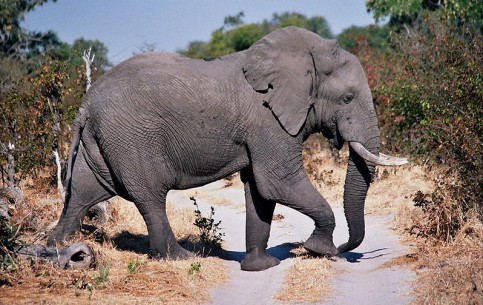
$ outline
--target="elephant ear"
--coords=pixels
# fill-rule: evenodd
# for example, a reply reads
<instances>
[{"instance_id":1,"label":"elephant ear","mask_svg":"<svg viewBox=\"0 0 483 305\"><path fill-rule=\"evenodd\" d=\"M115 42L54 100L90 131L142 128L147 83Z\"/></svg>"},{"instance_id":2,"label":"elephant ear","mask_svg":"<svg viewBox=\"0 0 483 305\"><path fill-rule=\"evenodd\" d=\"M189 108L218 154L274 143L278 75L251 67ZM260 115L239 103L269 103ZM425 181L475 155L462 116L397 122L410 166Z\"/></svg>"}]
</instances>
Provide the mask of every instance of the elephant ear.
<instances>
[{"instance_id":1,"label":"elephant ear","mask_svg":"<svg viewBox=\"0 0 483 305\"><path fill-rule=\"evenodd\" d=\"M313 104L317 95L319 73L329 74L331 70L331 60L324 54L331 53L324 50L328 40L323 39L318 35L303 29L292 27L279 29L269 34L257 42L248 49L243 67L246 80L257 92L264 93L263 100L267 104L283 127L290 135L295 136L300 132L306 120L310 108ZM319 67L322 71L318 71Z\"/></svg>"}]
</instances>

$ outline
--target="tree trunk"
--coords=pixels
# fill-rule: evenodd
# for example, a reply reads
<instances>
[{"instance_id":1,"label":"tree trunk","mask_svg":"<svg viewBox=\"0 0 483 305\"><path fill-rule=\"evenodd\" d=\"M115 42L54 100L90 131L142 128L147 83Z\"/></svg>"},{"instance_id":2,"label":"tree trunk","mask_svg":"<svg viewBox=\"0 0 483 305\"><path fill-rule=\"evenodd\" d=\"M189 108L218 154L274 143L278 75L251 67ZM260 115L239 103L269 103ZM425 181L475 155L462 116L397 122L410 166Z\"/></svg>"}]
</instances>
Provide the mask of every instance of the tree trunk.
<instances>
[{"instance_id":1,"label":"tree trunk","mask_svg":"<svg viewBox=\"0 0 483 305\"><path fill-rule=\"evenodd\" d=\"M15 145L10 142L9 141L7 152L7 164L6 169L7 167L7 188L14 188L15 186L15 158L13 152L14 154Z\"/></svg>"}]
</instances>

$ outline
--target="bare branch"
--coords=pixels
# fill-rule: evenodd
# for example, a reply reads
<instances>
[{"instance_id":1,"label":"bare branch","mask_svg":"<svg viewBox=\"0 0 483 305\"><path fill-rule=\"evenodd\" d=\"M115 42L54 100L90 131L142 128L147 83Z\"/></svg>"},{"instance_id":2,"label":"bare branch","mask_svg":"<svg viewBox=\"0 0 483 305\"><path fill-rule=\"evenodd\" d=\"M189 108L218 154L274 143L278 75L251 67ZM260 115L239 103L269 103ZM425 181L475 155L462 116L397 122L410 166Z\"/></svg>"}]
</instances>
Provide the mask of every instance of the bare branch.
<instances>
[{"instance_id":1,"label":"bare branch","mask_svg":"<svg viewBox=\"0 0 483 305\"><path fill-rule=\"evenodd\" d=\"M65 199L65 190L62 183L61 172L61 166L59 154L58 154L57 150L54 150L53 152L53 156L54 155L57 168L57 188L59 195L63 199Z\"/></svg>"},{"instance_id":2,"label":"bare branch","mask_svg":"<svg viewBox=\"0 0 483 305\"><path fill-rule=\"evenodd\" d=\"M82 57L85 63L86 67L86 77L87 81L86 88L86 92L88 91L92 83L91 78L91 67L93 62L95 58L95 54L94 53L91 58L91 51L92 48L87 49L89 50L84 50L83 55Z\"/></svg>"}]
</instances>

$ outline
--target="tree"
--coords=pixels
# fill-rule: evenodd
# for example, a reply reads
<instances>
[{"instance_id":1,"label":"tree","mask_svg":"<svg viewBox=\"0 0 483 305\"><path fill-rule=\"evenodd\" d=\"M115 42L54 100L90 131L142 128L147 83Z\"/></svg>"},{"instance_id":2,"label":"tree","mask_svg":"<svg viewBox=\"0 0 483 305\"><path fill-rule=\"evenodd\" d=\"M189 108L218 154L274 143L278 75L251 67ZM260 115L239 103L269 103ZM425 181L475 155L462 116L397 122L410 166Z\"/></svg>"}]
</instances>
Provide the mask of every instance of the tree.
<instances>
[{"instance_id":1,"label":"tree","mask_svg":"<svg viewBox=\"0 0 483 305\"><path fill-rule=\"evenodd\" d=\"M403 26L413 23L418 20L421 15L424 11L441 11L446 19L455 23L472 27L482 32L483 30L483 1L479 0L408 0L404 1L396 0L366 0L366 6L368 11L374 13L374 18L378 21L389 16L389 23L394 26Z\"/></svg>"},{"instance_id":2,"label":"tree","mask_svg":"<svg viewBox=\"0 0 483 305\"><path fill-rule=\"evenodd\" d=\"M16 90L12 90L1 100L0 115L0 144L2 157L6 156L6 160L12 160L6 166L9 173L7 180L10 184L23 179L29 174L34 174L37 170L50 163L49 158L53 150L61 146L62 130L65 123L63 116L63 99L71 91L64 85L69 77L67 72L68 67L66 63L46 58L43 63L39 66L40 70L39 74L33 77L27 77L17 86ZM12 177L10 170L17 176ZM15 164L13 170L11 164Z\"/></svg>"},{"instance_id":3,"label":"tree","mask_svg":"<svg viewBox=\"0 0 483 305\"><path fill-rule=\"evenodd\" d=\"M87 79L83 77L84 63L82 56L85 50L90 49L97 54L93 74L93 80L111 65L108 59L106 46L100 40L76 39L72 45L60 40L56 33L51 31L44 33L34 32L21 28L20 24L26 13L49 0L0 0L0 146L0 169L3 182L10 188L15 187L19 181L29 175L38 173L39 170L52 169L51 154L56 151L59 158L65 154L68 130L67 125L71 123L84 91L81 85L86 83Z\"/></svg>"},{"instance_id":4,"label":"tree","mask_svg":"<svg viewBox=\"0 0 483 305\"><path fill-rule=\"evenodd\" d=\"M376 50L383 51L387 48L389 43L390 29L388 26L369 25L364 27L352 26L342 31L337 37L339 43L341 47L352 52L357 53L356 47L361 45L362 42L370 48Z\"/></svg>"},{"instance_id":5,"label":"tree","mask_svg":"<svg viewBox=\"0 0 483 305\"><path fill-rule=\"evenodd\" d=\"M224 25L212 33L211 38L208 42L198 41L193 41L188 44L188 49L177 51L186 56L194 58L212 58L248 49L254 43L265 35L278 28L289 26L298 26L309 30L326 38L332 38L333 36L329 26L324 17L318 16L310 18L298 13L284 13L280 15L274 14L271 20L264 20L260 23L244 24L243 20L244 14L241 12L234 16L227 16L224 20Z\"/></svg>"},{"instance_id":6,"label":"tree","mask_svg":"<svg viewBox=\"0 0 483 305\"><path fill-rule=\"evenodd\" d=\"M39 45L46 37L47 41L52 35L51 31L44 35L37 32L31 32L21 28L20 24L24 19L26 13L33 10L36 6L40 6L49 1L50 0L0 0L0 56L24 56L32 46ZM51 1L55 2L58 0L53 0Z\"/></svg>"},{"instance_id":7,"label":"tree","mask_svg":"<svg viewBox=\"0 0 483 305\"><path fill-rule=\"evenodd\" d=\"M270 23L272 26L272 30L289 26L295 26L299 27L304 28L317 34L325 38L332 38L333 36L332 32L325 18L320 16L316 16L311 18L310 19L303 15L298 13L292 13L286 12L280 15L274 14Z\"/></svg>"},{"instance_id":8,"label":"tree","mask_svg":"<svg viewBox=\"0 0 483 305\"><path fill-rule=\"evenodd\" d=\"M424 194L414 199L416 204L422 207L429 224L423 230L427 236L441 240L450 241L474 211L483 219L483 201L481 189L483 178L483 159L481 147L483 130L483 109L480 104L483 97L483 39L482 34L483 2L466 0L428 1L368 0L367 4L368 10L374 12L376 18L390 17L389 26L391 30L389 50L374 63L370 65L368 71L376 65L378 74L372 87L378 112L383 144L393 149L409 153L433 167L433 171L441 173L435 182L436 188L430 195ZM371 83L371 72L368 77Z\"/></svg>"},{"instance_id":9,"label":"tree","mask_svg":"<svg viewBox=\"0 0 483 305\"><path fill-rule=\"evenodd\" d=\"M97 69L105 70L105 68L112 66L107 56L108 52L108 48L104 44L104 43L98 40L88 40L82 37L75 40L71 48L73 56L72 62L76 67L82 65L83 61L82 56L84 51L90 49L93 54L95 54L95 59L93 63Z\"/></svg>"}]
</instances>

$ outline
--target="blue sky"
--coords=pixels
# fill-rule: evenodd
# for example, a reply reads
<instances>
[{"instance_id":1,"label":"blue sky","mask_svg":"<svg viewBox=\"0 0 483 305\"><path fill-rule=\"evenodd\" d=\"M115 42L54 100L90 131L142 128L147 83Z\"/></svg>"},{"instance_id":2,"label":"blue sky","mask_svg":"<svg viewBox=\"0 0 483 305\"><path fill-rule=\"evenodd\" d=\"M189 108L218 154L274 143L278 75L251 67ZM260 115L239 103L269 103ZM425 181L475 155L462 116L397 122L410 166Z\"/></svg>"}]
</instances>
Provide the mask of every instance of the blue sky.
<instances>
[{"instance_id":1,"label":"blue sky","mask_svg":"<svg viewBox=\"0 0 483 305\"><path fill-rule=\"evenodd\" d=\"M257 22L271 18L273 13L294 12L302 13L308 17L324 15L335 35L351 25L363 26L374 23L373 18L366 11L364 0L249 0L242 1L225 0L85 0L59 0L55 3L49 2L27 14L23 26L28 29L41 31L54 30L62 40L72 43L76 38L98 39L106 44L109 50L109 58L115 64L130 57L146 43L154 44L157 51L174 51L186 47L190 40L208 40L213 30L222 26L224 17L243 11L245 15L243 19L246 23Z\"/></svg>"}]
</instances>

